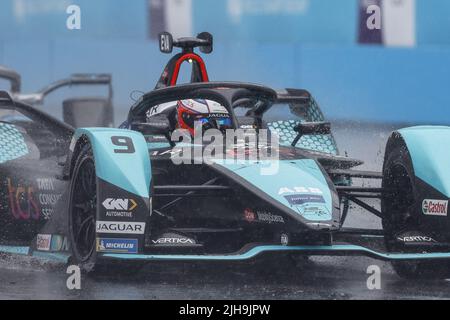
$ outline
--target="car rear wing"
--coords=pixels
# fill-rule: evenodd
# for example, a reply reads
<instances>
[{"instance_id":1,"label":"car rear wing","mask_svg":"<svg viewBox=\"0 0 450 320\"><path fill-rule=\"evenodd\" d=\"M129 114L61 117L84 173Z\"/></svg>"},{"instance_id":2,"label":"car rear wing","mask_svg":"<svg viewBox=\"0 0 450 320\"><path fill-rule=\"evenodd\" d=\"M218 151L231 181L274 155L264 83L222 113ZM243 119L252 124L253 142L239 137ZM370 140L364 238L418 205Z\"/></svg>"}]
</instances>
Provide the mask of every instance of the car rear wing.
<instances>
[{"instance_id":1,"label":"car rear wing","mask_svg":"<svg viewBox=\"0 0 450 320\"><path fill-rule=\"evenodd\" d=\"M68 86L85 85L106 85L108 88L108 99L112 100L113 93L112 84L112 76L109 74L74 74L69 78L60 80L49 85L37 92L32 94L16 94L16 98L21 101L32 104L41 104L47 95L60 88Z\"/></svg>"},{"instance_id":2,"label":"car rear wing","mask_svg":"<svg viewBox=\"0 0 450 320\"><path fill-rule=\"evenodd\" d=\"M277 99L274 104L288 104L290 108L290 112L295 115L301 118L308 118L308 115L314 117L309 121L316 122L324 122L324 116L317 102L313 97L307 90L301 89L292 89L288 88L283 90L277 91Z\"/></svg>"},{"instance_id":3,"label":"car rear wing","mask_svg":"<svg viewBox=\"0 0 450 320\"><path fill-rule=\"evenodd\" d=\"M59 132L61 136L70 137L74 134L74 128L69 125L65 123L60 121L53 116L43 111L15 99L9 92L0 90L0 109L16 111L28 117L34 121L42 123L52 131Z\"/></svg>"},{"instance_id":4,"label":"car rear wing","mask_svg":"<svg viewBox=\"0 0 450 320\"><path fill-rule=\"evenodd\" d=\"M312 98L311 94L307 91L303 89L292 89L288 88L286 89L277 91L277 102L282 103L286 103L293 102L301 100L306 100L308 101L312 99Z\"/></svg>"},{"instance_id":5,"label":"car rear wing","mask_svg":"<svg viewBox=\"0 0 450 320\"><path fill-rule=\"evenodd\" d=\"M16 93L20 92L21 88L21 76L15 71L11 69L9 69L3 66L0 66L0 79L4 79L10 82L11 86L10 90L12 93Z\"/></svg>"},{"instance_id":6,"label":"car rear wing","mask_svg":"<svg viewBox=\"0 0 450 320\"><path fill-rule=\"evenodd\" d=\"M0 105L8 103L9 104L13 104L13 100L10 94L6 91L4 91L0 90Z\"/></svg>"},{"instance_id":7,"label":"car rear wing","mask_svg":"<svg viewBox=\"0 0 450 320\"><path fill-rule=\"evenodd\" d=\"M65 86L82 85L107 85L109 89L109 97L112 97L112 78L110 74L73 74L70 78L61 80L51 84L38 92L41 95L45 96L58 89Z\"/></svg>"}]
</instances>

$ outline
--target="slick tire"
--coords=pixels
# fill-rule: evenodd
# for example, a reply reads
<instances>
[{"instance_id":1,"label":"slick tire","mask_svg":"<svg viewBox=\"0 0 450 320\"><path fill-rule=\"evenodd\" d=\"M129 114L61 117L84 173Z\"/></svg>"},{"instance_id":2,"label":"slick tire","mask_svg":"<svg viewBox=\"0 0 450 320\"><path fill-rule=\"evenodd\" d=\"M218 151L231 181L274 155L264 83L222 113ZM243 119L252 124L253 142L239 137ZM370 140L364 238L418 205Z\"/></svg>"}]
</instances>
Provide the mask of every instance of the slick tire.
<instances>
[{"instance_id":1,"label":"slick tire","mask_svg":"<svg viewBox=\"0 0 450 320\"><path fill-rule=\"evenodd\" d=\"M418 194L414 182L414 174L412 162L408 149L403 143L393 149L387 156L383 170L382 189L386 190L383 195L381 202L381 208L383 216L382 223L383 229L385 233L386 247L389 252L403 252L404 248L399 247L395 239L396 235L404 231L411 230L419 230L418 213L411 210L418 198ZM450 277L450 263L443 261L393 261L392 265L397 274L404 279L444 279Z\"/></svg>"},{"instance_id":2,"label":"slick tire","mask_svg":"<svg viewBox=\"0 0 450 320\"><path fill-rule=\"evenodd\" d=\"M97 263L96 240L96 224L97 202L96 179L94 158L91 145L87 142L78 155L75 161L70 187L68 217L68 231L72 256L71 263L79 266L82 271L86 273L91 273L96 269Z\"/></svg>"}]
</instances>

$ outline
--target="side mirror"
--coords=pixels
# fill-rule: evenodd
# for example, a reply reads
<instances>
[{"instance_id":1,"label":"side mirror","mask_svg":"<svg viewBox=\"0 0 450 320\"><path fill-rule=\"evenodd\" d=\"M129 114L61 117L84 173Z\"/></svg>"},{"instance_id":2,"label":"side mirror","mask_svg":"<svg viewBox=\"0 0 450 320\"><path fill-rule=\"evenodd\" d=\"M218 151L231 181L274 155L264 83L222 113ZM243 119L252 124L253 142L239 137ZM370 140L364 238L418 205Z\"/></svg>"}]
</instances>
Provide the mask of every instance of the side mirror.
<instances>
[{"instance_id":1,"label":"side mirror","mask_svg":"<svg viewBox=\"0 0 450 320\"><path fill-rule=\"evenodd\" d=\"M323 135L330 134L331 132L331 124L328 122L310 122L308 123L304 123L297 125L294 129L294 131L298 133L298 134L294 140L291 145L295 147L303 135Z\"/></svg>"},{"instance_id":2,"label":"side mirror","mask_svg":"<svg viewBox=\"0 0 450 320\"><path fill-rule=\"evenodd\" d=\"M162 135L169 136L170 132L170 122L166 115L156 115L148 118L146 122L141 122L131 124L131 129L140 132L144 135Z\"/></svg>"}]
</instances>

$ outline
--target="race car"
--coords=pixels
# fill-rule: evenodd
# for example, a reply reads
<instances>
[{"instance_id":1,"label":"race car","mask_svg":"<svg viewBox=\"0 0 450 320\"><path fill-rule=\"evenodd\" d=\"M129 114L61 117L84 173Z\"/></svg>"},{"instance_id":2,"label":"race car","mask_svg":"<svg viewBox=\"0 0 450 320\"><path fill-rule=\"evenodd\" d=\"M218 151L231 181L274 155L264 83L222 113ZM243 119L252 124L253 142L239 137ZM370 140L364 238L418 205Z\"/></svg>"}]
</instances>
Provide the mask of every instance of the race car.
<instances>
[{"instance_id":1,"label":"race car","mask_svg":"<svg viewBox=\"0 0 450 320\"><path fill-rule=\"evenodd\" d=\"M204 53L212 53L213 39L209 33L203 33L194 38L182 38L175 41L169 33L161 33L159 50L169 54L176 46L183 50L168 62L155 89L145 94L131 106L127 119L119 128L81 128L75 130L41 111L14 99L6 92L0 92L0 216L1 252L57 259L79 265L85 272L96 272L104 266L122 265L139 266L150 261L235 261L250 260L261 255L363 255L392 262L397 273L404 278L448 278L450 255L448 205L450 190L450 172L448 168L450 131L448 127L420 127L406 128L392 133L387 144L382 173L354 170L363 162L340 154L331 130L314 98L307 90L291 89L277 91L265 86L239 82L210 82L203 59L194 51L197 47ZM382 230L346 228L342 226L355 205L382 219ZM184 61L192 64L191 83L177 84L180 67ZM47 141L34 140L34 132L45 132ZM4 120L2 112L13 112L21 116ZM227 140L227 134L244 133L245 141L235 137ZM381 201L379 209L369 203L375 200ZM359 180L375 182L370 188Z\"/></svg>"},{"instance_id":2,"label":"race car","mask_svg":"<svg viewBox=\"0 0 450 320\"><path fill-rule=\"evenodd\" d=\"M0 66L0 79L7 80L10 84L10 89L9 91L14 99L35 106L43 104L46 97L50 94L59 89L64 87L81 86L107 86L108 92L107 97L100 97L88 96L65 99L62 103L63 113L63 121L74 127L113 127L113 109L112 100L113 96L112 81L111 75L107 74L73 74L68 78L57 81L34 93L28 94L21 92L21 76L15 71L6 67Z\"/></svg>"}]
</instances>

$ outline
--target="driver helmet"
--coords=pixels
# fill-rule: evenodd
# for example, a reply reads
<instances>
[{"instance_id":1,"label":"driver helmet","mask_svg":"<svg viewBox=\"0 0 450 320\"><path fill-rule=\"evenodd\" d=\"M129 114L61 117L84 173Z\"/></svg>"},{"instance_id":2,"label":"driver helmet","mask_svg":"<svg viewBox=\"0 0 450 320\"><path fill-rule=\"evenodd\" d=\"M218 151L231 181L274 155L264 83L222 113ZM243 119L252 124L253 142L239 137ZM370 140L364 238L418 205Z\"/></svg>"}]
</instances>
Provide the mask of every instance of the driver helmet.
<instances>
[{"instance_id":1,"label":"driver helmet","mask_svg":"<svg viewBox=\"0 0 450 320\"><path fill-rule=\"evenodd\" d=\"M193 137L196 122L200 122L203 134L206 130L213 129L218 129L224 133L226 129L232 129L232 121L229 113L225 107L219 103L215 101L203 99L189 99L185 100L179 100L177 104L177 110L178 124L179 128L188 130Z\"/></svg>"}]
</instances>

